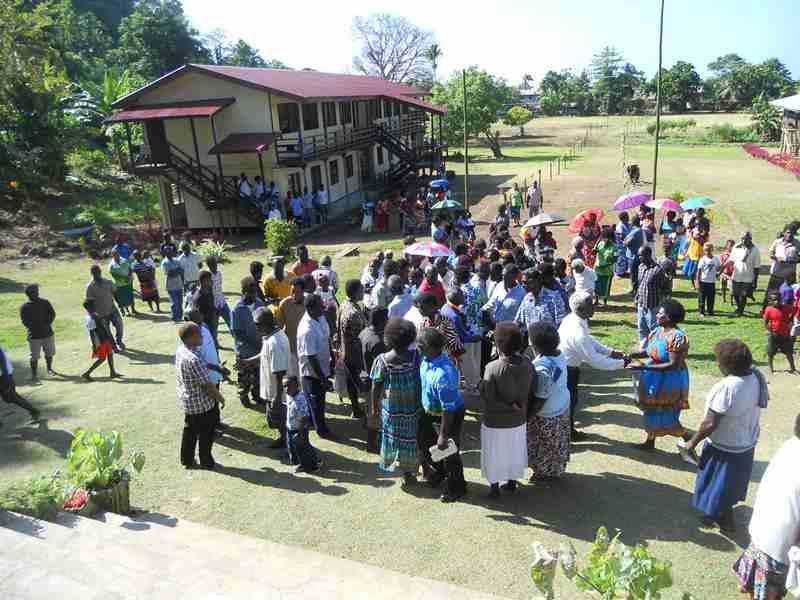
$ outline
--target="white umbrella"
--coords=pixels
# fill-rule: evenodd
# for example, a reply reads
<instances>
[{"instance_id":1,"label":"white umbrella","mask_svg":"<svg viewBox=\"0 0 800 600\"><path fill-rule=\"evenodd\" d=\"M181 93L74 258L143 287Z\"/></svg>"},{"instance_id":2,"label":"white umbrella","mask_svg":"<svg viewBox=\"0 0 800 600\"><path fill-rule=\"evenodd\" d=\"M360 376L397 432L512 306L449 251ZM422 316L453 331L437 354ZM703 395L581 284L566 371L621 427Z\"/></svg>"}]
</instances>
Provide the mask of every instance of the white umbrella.
<instances>
[{"instance_id":1,"label":"white umbrella","mask_svg":"<svg viewBox=\"0 0 800 600\"><path fill-rule=\"evenodd\" d=\"M536 226L553 224L565 221L565 218L557 214L545 213L540 213L529 219L522 227L532 227Z\"/></svg>"}]
</instances>

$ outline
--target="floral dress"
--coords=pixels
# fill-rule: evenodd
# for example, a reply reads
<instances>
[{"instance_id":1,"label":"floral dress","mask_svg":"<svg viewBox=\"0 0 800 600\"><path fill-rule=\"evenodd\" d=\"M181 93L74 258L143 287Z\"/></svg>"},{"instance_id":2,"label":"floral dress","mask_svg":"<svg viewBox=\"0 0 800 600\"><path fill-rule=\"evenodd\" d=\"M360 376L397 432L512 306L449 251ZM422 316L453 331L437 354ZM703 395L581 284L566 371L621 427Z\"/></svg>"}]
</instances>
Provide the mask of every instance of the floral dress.
<instances>
[{"instance_id":1,"label":"floral dress","mask_svg":"<svg viewBox=\"0 0 800 600\"><path fill-rule=\"evenodd\" d=\"M421 359L418 352L414 350L410 360L398 364L388 362L386 354L379 355L373 364L371 375L373 382L383 383L383 398L381 402L381 423L382 437L379 468L392 473L397 466L404 472L415 473L418 467L417 439L418 421L422 410L420 370Z\"/></svg>"},{"instance_id":2,"label":"floral dress","mask_svg":"<svg viewBox=\"0 0 800 600\"><path fill-rule=\"evenodd\" d=\"M133 291L133 287L132 270L129 262L123 258L118 262L112 260L109 266L110 273L114 282L115 289L114 293L116 302L120 308L126 308L133 305L134 300Z\"/></svg>"},{"instance_id":3,"label":"floral dress","mask_svg":"<svg viewBox=\"0 0 800 600\"><path fill-rule=\"evenodd\" d=\"M644 346L648 356L647 364L656 364L668 362L670 353L680 354L676 368L665 370L651 370L645 369L641 371L638 384L638 401L644 416L644 426L649 436L682 436L685 432L680 422L680 412L689 408L688 398L689 394L689 375L686 361L689 345L686 333L679 329L666 330L662 327L658 327L646 338Z\"/></svg>"}]
</instances>

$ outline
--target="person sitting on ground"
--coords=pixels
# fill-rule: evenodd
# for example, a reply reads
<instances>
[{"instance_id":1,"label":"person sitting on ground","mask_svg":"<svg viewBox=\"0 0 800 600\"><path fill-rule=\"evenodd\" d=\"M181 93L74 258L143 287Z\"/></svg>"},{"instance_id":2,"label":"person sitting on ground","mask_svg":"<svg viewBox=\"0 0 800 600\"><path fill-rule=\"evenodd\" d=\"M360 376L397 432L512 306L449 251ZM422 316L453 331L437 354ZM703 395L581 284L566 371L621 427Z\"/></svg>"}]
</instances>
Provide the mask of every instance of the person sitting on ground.
<instances>
[{"instance_id":1,"label":"person sitting on ground","mask_svg":"<svg viewBox=\"0 0 800 600\"><path fill-rule=\"evenodd\" d=\"M526 427L527 406L535 384L535 372L530 362L522 357L523 339L518 326L514 322L504 321L497 324L495 330L495 342L500 357L487 365L479 389L484 405L481 433L481 474L490 484L490 498L500 497L500 482L506 482L502 489L512 492L516 490L518 480L524 477L528 462Z\"/></svg>"},{"instance_id":2,"label":"person sitting on ground","mask_svg":"<svg viewBox=\"0 0 800 600\"><path fill-rule=\"evenodd\" d=\"M13 366L7 354L1 346L0 349L0 399L6 403L16 405L27 411L34 422L40 419L40 412L27 400L17 392L13 376ZM1 427L3 422L0 422Z\"/></svg>"},{"instance_id":3,"label":"person sitting on ground","mask_svg":"<svg viewBox=\"0 0 800 600\"><path fill-rule=\"evenodd\" d=\"M777 353L785 354L790 368L788 372L792 374L796 373L794 361L794 340L791 333L795 308L793 304L782 304L779 292L770 292L768 296L768 304L763 313L763 318L768 334L766 348L770 372L774 374L774 358Z\"/></svg>"},{"instance_id":4,"label":"person sitting on ground","mask_svg":"<svg viewBox=\"0 0 800 600\"><path fill-rule=\"evenodd\" d=\"M312 273L319 268L318 262L310 258L308 250L305 245L297 246L297 252L298 260L291 266L290 270L294 275L299 277L308 273Z\"/></svg>"},{"instance_id":5,"label":"person sitting on ground","mask_svg":"<svg viewBox=\"0 0 800 600\"><path fill-rule=\"evenodd\" d=\"M20 318L27 331L27 337L30 353L30 360L31 380L35 382L38 378L38 361L43 350L48 375L56 375L53 366L53 359L55 352L55 344L53 326L56 315L51 303L47 300L39 297L39 284L31 284L25 287L25 293L29 300L20 307Z\"/></svg>"},{"instance_id":6,"label":"person sitting on ground","mask_svg":"<svg viewBox=\"0 0 800 600\"><path fill-rule=\"evenodd\" d=\"M445 336L436 329L424 327L418 335L417 344L423 356L420 370L421 388L422 392L421 399L425 412L419 423L418 446L424 471L430 484L435 485L443 481L441 501L446 503L455 502L466 494L467 486L464 479L462 459L460 455L462 432L465 410L464 401L459 389L459 377L458 372L444 351L446 343ZM437 463L432 460L430 449L434 446L443 451L449 447L449 440L453 441L456 451ZM438 423L438 436L435 430Z\"/></svg>"},{"instance_id":7,"label":"person sitting on ground","mask_svg":"<svg viewBox=\"0 0 800 600\"><path fill-rule=\"evenodd\" d=\"M219 412L217 407L224 407L225 399L211 380L210 371L197 351L203 343L200 328L192 322L181 325L178 336L183 343L178 347L175 358L176 378L176 390L179 407L184 411L184 424L180 451L181 463L186 469L195 468L195 448L199 445L199 456L201 468L212 470L218 466L212 455L215 428L219 422Z\"/></svg>"},{"instance_id":8,"label":"person sitting on ground","mask_svg":"<svg viewBox=\"0 0 800 600\"><path fill-rule=\"evenodd\" d=\"M96 311L96 302L90 298L84 301L83 306L87 314L85 321L85 325L89 335L92 348L92 358L96 359L89 369L80 376L87 381L92 381L91 373L103 363L108 362L111 379L123 376L115 371L113 356L114 352L113 345L113 339L108 327L107 320L99 316Z\"/></svg>"}]
</instances>

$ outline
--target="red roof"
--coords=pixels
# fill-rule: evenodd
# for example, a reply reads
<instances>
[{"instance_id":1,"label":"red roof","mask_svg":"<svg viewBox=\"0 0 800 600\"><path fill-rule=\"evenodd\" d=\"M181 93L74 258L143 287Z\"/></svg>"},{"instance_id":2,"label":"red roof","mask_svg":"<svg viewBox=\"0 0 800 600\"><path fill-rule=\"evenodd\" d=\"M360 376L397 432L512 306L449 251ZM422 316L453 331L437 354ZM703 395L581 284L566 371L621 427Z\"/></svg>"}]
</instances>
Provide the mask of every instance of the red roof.
<instances>
[{"instance_id":1,"label":"red roof","mask_svg":"<svg viewBox=\"0 0 800 600\"><path fill-rule=\"evenodd\" d=\"M196 117L209 117L234 102L233 98L203 100L178 102L140 106L133 106L115 113L107 118L106 122L144 121L151 119L162 119Z\"/></svg>"},{"instance_id":2,"label":"red roof","mask_svg":"<svg viewBox=\"0 0 800 600\"><path fill-rule=\"evenodd\" d=\"M275 139L274 133L236 133L228 136L209 150L208 154L228 154L262 152L271 146Z\"/></svg>"},{"instance_id":3,"label":"red roof","mask_svg":"<svg viewBox=\"0 0 800 600\"><path fill-rule=\"evenodd\" d=\"M173 78L190 71L201 72L206 74L300 100L331 98L385 97L417 106L426 110L441 113L446 112L445 108L418 100L413 96L426 96L430 93L413 86L391 82L377 77L359 75L324 73L325 72L212 65L188 64L173 71L120 99L114 103L114 107L123 107L143 93Z\"/></svg>"}]
</instances>

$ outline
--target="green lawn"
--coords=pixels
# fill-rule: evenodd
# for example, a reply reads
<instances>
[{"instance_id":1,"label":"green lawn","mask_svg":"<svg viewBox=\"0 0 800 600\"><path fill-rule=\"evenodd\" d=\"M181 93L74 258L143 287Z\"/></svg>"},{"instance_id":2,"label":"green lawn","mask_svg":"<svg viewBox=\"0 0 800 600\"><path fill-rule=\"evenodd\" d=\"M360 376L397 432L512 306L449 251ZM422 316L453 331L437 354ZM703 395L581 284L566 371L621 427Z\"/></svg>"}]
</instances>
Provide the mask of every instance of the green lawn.
<instances>
[{"instance_id":1,"label":"green lawn","mask_svg":"<svg viewBox=\"0 0 800 600\"><path fill-rule=\"evenodd\" d=\"M331 426L344 437L342 443L318 442L326 464L319 476L298 475L265 447L272 437L260 412L240 406L232 386L222 387L228 402L223 414L231 429L215 447L215 457L224 467L217 472L185 472L178 463L178 447L182 418L175 401L173 361L177 330L164 314L125 320L129 352L117 358L124 379L111 382L102 367L94 384L83 383L77 376L90 363L80 304L91 261L81 258L0 263L0 344L10 349L20 391L43 409L47 422L31 426L17 410L0 405L0 479L4 482L59 468L75 427L121 430L128 447L144 449L148 458L144 473L132 485L132 499L136 506L238 532L517 598L530 598L533 592L528 577L531 543L538 540L553 548L568 540L585 553L599 525L622 529L625 542L647 542L656 555L674 562L675 587L664 597L670 600L689 590L697 599L739 599L730 566L748 540L744 531L733 539L698 529L690 504L695 474L675 456L671 441L660 441L657 453L645 456L627 444L643 440L638 411L633 404L629 373L585 372L579 423L591 434L588 442L575 447L566 478L551 486L526 486L515 496L491 503L480 470L478 407L470 406L463 448L470 493L465 501L448 507L439 503L428 488L404 494L397 478L378 472L375 458L365 453L364 433L334 396L329 396ZM740 221L751 223L759 196L742 187L749 178L759 183L757 189L793 189L771 165L743 157L716 158L693 149L684 155L665 155L662 170L665 189L697 189L730 201ZM571 215L579 208L615 197L620 188L618 137L627 121L611 119L612 126L597 135L592 145L561 177L546 181L546 209ZM709 354L717 339L733 335L747 340L758 360L763 360L763 326L753 312L738 321L725 315L698 320L695 299L684 282L677 282L676 295L690 311L685 327L690 340L691 406L683 421L693 428L702 418L704 395L719 376ZM59 314L57 368L65 375L34 386L28 384L26 346L17 317L24 284L37 280ZM762 434L747 502L737 510L737 520L744 530L757 486L770 457L788 436L795 414L798 379L781 372L769 378L773 401L762 417ZM553 148L516 146L510 139L507 161L483 161L471 166L483 170L484 188L476 214L493 213L496 201L490 184L527 176ZM630 349L636 340L634 315L624 294L627 282L617 281L611 308L598 311L591 329L604 343ZM309 244L314 258L358 244L360 256L333 260L342 281L359 274L369 255L379 249L401 249L399 239L364 238L354 226L344 243L314 237ZM253 239L235 246L223 269L229 302L235 302L238 283L251 260L268 258ZM531 134L552 135L558 150L588 119L536 119ZM762 209L762 232L776 230L785 217ZM231 337L222 325L223 360L232 361ZM561 579L559 599L578 598ZM720 210L715 229L723 232L728 222ZM724 164L732 167L717 182L713 176ZM562 250L569 239L562 228L557 233Z\"/></svg>"}]
</instances>

